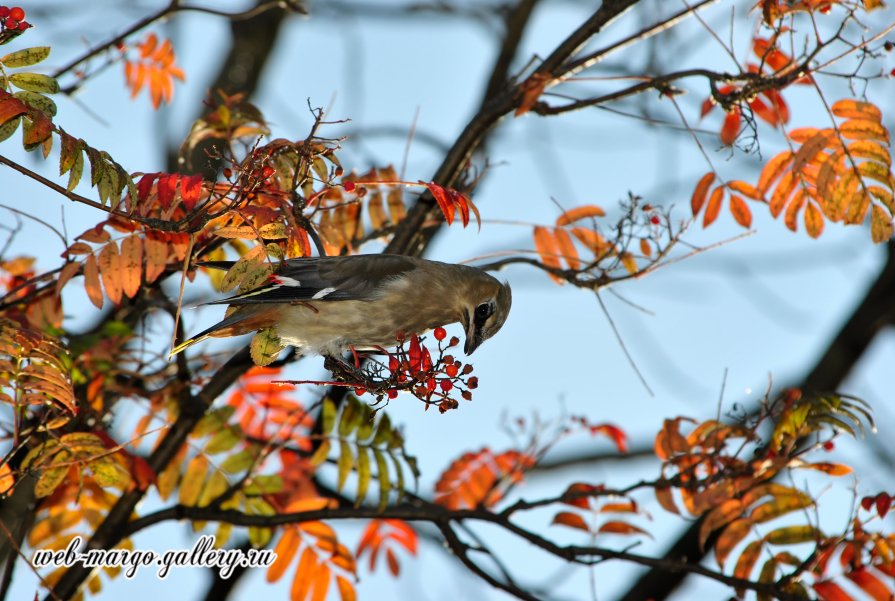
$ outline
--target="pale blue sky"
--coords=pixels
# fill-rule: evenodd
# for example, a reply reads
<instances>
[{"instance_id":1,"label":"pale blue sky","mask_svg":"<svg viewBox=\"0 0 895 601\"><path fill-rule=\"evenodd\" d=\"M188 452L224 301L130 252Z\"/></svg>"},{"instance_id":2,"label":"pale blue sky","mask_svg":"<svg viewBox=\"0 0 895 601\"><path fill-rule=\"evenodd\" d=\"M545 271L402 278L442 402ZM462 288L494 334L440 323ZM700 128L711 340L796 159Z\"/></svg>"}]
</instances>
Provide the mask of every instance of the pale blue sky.
<instances>
[{"instance_id":1,"label":"pale blue sky","mask_svg":"<svg viewBox=\"0 0 895 601\"><path fill-rule=\"evenodd\" d=\"M409 450L420 458L422 494L428 493L441 470L460 453L486 446L501 450L511 443L498 429L504 415L554 417L565 411L619 424L636 444L651 440L664 418L684 414L703 419L716 414L724 380L723 406L758 398L769 384L796 381L812 363L871 282L883 256L863 227L829 226L820 242L794 235L755 206L754 235L618 287L619 294L652 312L646 315L607 293L606 305L656 396L650 396L633 373L592 293L555 286L547 277L521 266L499 274L514 286L513 311L502 332L476 352L474 362L481 385L473 402L443 416L403 397L388 407L393 421L404 425ZM477 106L495 48L490 30L455 19L437 22L296 17L288 22L255 101L273 125L274 137L303 138L311 122L306 103L330 107L330 118L351 118L348 127L323 131L328 135L386 125L409 126L418 112L418 129L450 143ZM550 197L567 206L596 203L613 212L630 191L657 205L675 205L677 218L686 219L692 185L708 169L691 138L595 109L549 120L531 116L504 122L489 151L494 168L474 197L485 221L481 234L455 227L441 233L427 256L454 262L505 249L531 249L530 228L493 224L490 220L552 223L558 213ZM157 30L171 36L188 80L176 88L174 105L153 114L145 97L130 101L117 66L97 77L73 100L60 99L57 122L135 172L163 169L165 147L182 139L215 70L229 30L225 21L190 13ZM360 599L506 599L473 578L434 545L424 543L418 560L402 559L404 574L397 582L381 570L371 576L361 567ZM88 27L46 16L24 41L55 46L47 66L59 66L80 50L82 38L96 43L160 4L152 3L124 14L116 3L103 3L105 13ZM2 201L59 224L62 209L70 236L75 236L102 216L53 194L9 170L3 170ZM524 583L544 585L556 575L555 593L562 599L589 599L590 584L584 569L569 573L510 538L485 530ZM843 389L867 399L877 409L882 441L894 437L888 368L895 357L895 338L882 336ZM545 56L597 3L542 3L520 56ZM575 470L535 479L523 494L529 498L559 491L572 480L617 485L657 474L658 463L645 461ZM173 594L188 600L204 592L205 576L184 568L160 582L148 571L130 583L120 579L107 585L105 599L126 595L135 601ZM723 70L734 68L697 23L690 22L657 49L681 54L681 67L699 63ZM406 140L379 137L346 141L342 164L363 171L372 155L381 164L401 164ZM37 255L43 268L58 266L61 247L39 227L28 222L16 248ZM754 179L756 159L721 149L713 135L701 138L719 170ZM135 537L136 547L162 549L191 545L189 526L170 524ZM242 582L234 599L288 597L288 578L269 590L260 569ZM416 141L407 162L406 179L430 179L439 153ZM635 573L628 566L596 569L599 600L625 589ZM741 234L727 211L707 232L695 227L686 240L700 246ZM795 123L813 124L821 114L808 89L788 91ZM73 324L88 322L93 312L76 282L64 299ZM657 541L686 525L648 504ZM723 2L703 15L727 41L730 3ZM218 307L184 314L188 330L195 331L221 317ZM53 177L55 167L24 155L8 140L1 152ZM702 86L679 101L693 124L708 87ZM873 91L891 124L892 81L879 82ZM639 100L660 118L674 115L672 106L649 93ZM878 490L871 459L861 462L859 490ZM11 598L31 597L34 584L20 569ZM761 124L765 158L780 148L780 138ZM630 14L601 44L643 25ZM525 518L530 526L547 529L552 513L539 511ZM750 25L735 32L739 56L746 56ZM695 580L703 598L723 596L721 588ZM549 531L561 541L584 542L575 532ZM608 450L609 442L581 439L577 443ZM716 113L701 125L716 131L722 118ZM353 548L358 528L346 527L344 540ZM848 94L841 83L833 81L831 96ZM76 3L52 3L53 10L75 10ZM144 513L159 504L150 497L139 509ZM662 544L647 542L639 551L656 551ZM319 360L301 373L321 373ZM841 445L842 458L853 456L853 448ZM693 598L689 589L675 598ZM608 67L595 75L616 74Z\"/></svg>"}]
</instances>

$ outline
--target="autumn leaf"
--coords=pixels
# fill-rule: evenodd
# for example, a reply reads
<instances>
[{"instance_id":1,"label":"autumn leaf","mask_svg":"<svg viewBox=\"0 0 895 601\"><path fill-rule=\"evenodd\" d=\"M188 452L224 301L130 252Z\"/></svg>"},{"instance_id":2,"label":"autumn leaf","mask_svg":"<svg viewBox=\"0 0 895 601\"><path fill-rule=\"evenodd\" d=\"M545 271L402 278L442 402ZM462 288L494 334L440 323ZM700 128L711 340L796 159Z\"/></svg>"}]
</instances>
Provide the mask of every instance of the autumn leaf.
<instances>
[{"instance_id":1,"label":"autumn leaf","mask_svg":"<svg viewBox=\"0 0 895 601\"><path fill-rule=\"evenodd\" d=\"M173 96L173 79L182 81L186 78L184 72L174 64L175 58L171 41L166 39L160 45L157 35L150 32L144 41L133 46L139 53L139 57L133 61L127 58L123 61L126 85L131 89L131 98L135 98L146 85L148 89L153 107L158 109L163 102L169 104Z\"/></svg>"}]
</instances>

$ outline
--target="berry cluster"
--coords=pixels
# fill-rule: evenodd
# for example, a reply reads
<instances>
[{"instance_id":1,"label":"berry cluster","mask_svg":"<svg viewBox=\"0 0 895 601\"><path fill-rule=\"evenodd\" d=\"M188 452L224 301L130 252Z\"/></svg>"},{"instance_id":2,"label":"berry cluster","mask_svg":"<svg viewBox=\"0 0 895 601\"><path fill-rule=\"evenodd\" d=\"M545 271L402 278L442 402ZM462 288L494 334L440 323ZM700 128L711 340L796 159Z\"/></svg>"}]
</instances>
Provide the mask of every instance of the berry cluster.
<instances>
[{"instance_id":1,"label":"berry cluster","mask_svg":"<svg viewBox=\"0 0 895 601\"><path fill-rule=\"evenodd\" d=\"M478 387L478 378L470 375L474 366L458 361L452 354L447 354L447 350L458 345L460 341L456 336L445 342L447 336L444 328L438 327L432 333L438 344L437 359L433 359L432 353L421 342L420 338L414 334L408 341L399 336L399 344L394 352L389 355L387 366L381 363L374 362L364 374L366 380L363 385L355 386L355 392L359 395L369 392L377 395L381 400L385 398L394 399L401 390L407 391L426 403L426 410L431 405L437 405L441 413L458 408L459 403L449 395L458 391L464 400L472 400L472 390Z\"/></svg>"},{"instance_id":2,"label":"berry cluster","mask_svg":"<svg viewBox=\"0 0 895 601\"><path fill-rule=\"evenodd\" d=\"M24 31L32 26L24 20L25 16L25 12L21 7L15 6L11 8L5 5L0 7L0 26L7 31Z\"/></svg>"}]
</instances>

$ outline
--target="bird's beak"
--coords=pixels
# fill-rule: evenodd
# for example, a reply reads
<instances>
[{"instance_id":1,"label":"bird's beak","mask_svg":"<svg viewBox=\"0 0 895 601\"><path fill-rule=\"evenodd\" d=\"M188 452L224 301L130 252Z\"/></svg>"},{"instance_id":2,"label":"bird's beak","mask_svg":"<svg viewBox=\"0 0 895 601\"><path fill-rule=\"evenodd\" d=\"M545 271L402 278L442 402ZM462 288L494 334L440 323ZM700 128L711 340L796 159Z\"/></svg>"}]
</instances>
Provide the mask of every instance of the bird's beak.
<instances>
[{"instance_id":1,"label":"bird's beak","mask_svg":"<svg viewBox=\"0 0 895 601\"><path fill-rule=\"evenodd\" d=\"M474 323L472 322L465 324L466 336L464 347L464 351L465 355L469 356L480 346L483 341L482 338L481 331L477 329Z\"/></svg>"}]
</instances>

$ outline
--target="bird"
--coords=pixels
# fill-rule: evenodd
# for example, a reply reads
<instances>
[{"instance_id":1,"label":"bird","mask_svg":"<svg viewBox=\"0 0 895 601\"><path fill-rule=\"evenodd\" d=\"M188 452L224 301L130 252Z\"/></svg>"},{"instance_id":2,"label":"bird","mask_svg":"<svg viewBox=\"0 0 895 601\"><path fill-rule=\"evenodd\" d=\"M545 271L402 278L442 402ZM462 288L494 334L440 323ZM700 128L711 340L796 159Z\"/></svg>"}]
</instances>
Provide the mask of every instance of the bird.
<instances>
[{"instance_id":1,"label":"bird","mask_svg":"<svg viewBox=\"0 0 895 601\"><path fill-rule=\"evenodd\" d=\"M327 257L306 257L282 260L263 284L251 290L206 305L227 304L236 309L221 321L173 348L170 357L209 337L229 337L272 328L283 344L295 346L302 355L341 356L345 351L370 350L393 346L401 336L421 335L434 328L459 322L465 331L464 353L469 356L486 340L495 335L506 322L512 303L511 288L481 269L471 266L446 263L409 256L382 253ZM212 269L230 270L234 261L208 261L197 264Z\"/></svg>"}]
</instances>

